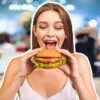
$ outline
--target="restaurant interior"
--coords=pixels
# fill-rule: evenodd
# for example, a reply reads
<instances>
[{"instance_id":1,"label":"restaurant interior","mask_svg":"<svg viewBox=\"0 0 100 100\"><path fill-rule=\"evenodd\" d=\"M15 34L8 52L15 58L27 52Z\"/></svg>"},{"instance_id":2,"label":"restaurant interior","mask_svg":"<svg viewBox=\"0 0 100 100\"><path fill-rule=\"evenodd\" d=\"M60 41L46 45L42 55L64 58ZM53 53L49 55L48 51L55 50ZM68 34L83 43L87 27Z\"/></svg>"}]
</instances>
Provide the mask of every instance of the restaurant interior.
<instances>
[{"instance_id":1,"label":"restaurant interior","mask_svg":"<svg viewBox=\"0 0 100 100\"><path fill-rule=\"evenodd\" d=\"M35 10L41 3L48 1L53 1L58 2L64 5L64 6L69 12L70 13L73 26L73 30L75 34L75 41L76 51L84 54L89 58L91 65L92 66L93 66L92 70L93 74L93 81L95 85L95 87L99 97L100 99L100 0L0 0L0 86L1 86L4 73L5 73L7 66L10 60L14 57L24 53L25 52L31 48L30 43L31 39L30 38L31 33L30 32L31 20ZM81 47L80 44L82 41L86 41L84 39L84 37L88 37L86 38L91 40L88 41L88 46L87 48L83 50L84 47ZM88 48L89 50L86 49Z\"/></svg>"}]
</instances>

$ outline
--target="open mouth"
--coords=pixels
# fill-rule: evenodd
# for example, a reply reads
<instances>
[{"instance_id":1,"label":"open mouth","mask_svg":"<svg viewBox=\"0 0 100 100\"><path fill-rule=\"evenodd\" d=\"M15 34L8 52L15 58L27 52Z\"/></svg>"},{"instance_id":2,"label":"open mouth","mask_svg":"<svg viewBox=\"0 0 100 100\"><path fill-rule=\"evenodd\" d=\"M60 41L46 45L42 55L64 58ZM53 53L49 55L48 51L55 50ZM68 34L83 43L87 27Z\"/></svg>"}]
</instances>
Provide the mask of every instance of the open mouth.
<instances>
[{"instance_id":1,"label":"open mouth","mask_svg":"<svg viewBox=\"0 0 100 100\"><path fill-rule=\"evenodd\" d=\"M46 40L44 41L46 48L54 49L55 47L56 49L57 41L50 40Z\"/></svg>"}]
</instances>

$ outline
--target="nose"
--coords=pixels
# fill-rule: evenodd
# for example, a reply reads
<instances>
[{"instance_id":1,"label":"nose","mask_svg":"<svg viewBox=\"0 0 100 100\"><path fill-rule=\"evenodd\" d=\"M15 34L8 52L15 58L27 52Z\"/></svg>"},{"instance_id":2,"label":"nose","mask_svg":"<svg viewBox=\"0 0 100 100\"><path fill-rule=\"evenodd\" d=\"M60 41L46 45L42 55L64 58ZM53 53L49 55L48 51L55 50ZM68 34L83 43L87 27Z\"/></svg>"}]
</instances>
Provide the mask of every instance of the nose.
<instances>
[{"instance_id":1,"label":"nose","mask_svg":"<svg viewBox=\"0 0 100 100\"><path fill-rule=\"evenodd\" d=\"M54 37L55 36L55 32L53 28L49 28L46 35L49 37Z\"/></svg>"}]
</instances>

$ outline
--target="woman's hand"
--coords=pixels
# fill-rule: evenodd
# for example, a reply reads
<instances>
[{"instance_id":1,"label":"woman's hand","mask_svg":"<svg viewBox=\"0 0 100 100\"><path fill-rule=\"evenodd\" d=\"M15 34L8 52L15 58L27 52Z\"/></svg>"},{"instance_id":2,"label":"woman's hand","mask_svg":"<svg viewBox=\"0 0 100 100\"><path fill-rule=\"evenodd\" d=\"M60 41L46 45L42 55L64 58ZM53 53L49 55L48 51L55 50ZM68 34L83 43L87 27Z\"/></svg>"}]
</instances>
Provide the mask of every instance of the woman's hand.
<instances>
[{"instance_id":1,"label":"woman's hand","mask_svg":"<svg viewBox=\"0 0 100 100\"><path fill-rule=\"evenodd\" d=\"M23 77L25 77L31 73L35 68L31 61L31 57L35 55L38 51L42 50L44 48L36 48L38 49L30 50L22 55L20 64L20 68L19 75Z\"/></svg>"},{"instance_id":2,"label":"woman's hand","mask_svg":"<svg viewBox=\"0 0 100 100\"><path fill-rule=\"evenodd\" d=\"M74 79L79 77L78 65L77 60L72 53L71 54L68 50L62 49L56 49L60 52L65 56L66 56L66 59L67 63L66 64L61 66L62 67L59 67L66 75L70 77L70 79Z\"/></svg>"},{"instance_id":3,"label":"woman's hand","mask_svg":"<svg viewBox=\"0 0 100 100\"><path fill-rule=\"evenodd\" d=\"M62 54L66 56L66 60L67 60L66 64L59 67L60 71L61 70L71 79L72 83L72 84L74 88L77 92L80 100L98 100L97 96L94 89L92 81L93 82L91 79L93 78L91 78L91 74L90 71L91 73L89 66L90 68L90 65L88 61L85 57L86 56L79 55L81 56L74 54L70 53L68 50L62 49L57 49L58 51L62 53ZM82 70L79 70L79 68L80 66L81 67L80 69Z\"/></svg>"}]
</instances>

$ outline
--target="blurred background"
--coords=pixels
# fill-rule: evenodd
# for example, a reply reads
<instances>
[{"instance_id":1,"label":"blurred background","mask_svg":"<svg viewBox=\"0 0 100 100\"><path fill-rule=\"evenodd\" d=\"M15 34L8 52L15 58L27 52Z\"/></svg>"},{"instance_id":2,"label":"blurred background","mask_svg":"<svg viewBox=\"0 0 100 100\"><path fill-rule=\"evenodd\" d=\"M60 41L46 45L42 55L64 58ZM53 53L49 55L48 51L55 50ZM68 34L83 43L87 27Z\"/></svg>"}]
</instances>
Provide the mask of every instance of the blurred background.
<instances>
[{"instance_id":1,"label":"blurred background","mask_svg":"<svg viewBox=\"0 0 100 100\"><path fill-rule=\"evenodd\" d=\"M70 12L73 26L73 28L75 35L75 41L76 51L79 52L84 53L88 57L91 64L91 67L94 79L95 86L98 94L100 95L100 0L0 0L0 79L2 79L2 75L3 75L6 69L7 65L11 58L21 54L29 49L30 49L30 31L31 19L34 12L37 7L42 3L48 1L53 1L58 2L64 5L65 8Z\"/></svg>"}]
</instances>

